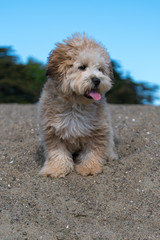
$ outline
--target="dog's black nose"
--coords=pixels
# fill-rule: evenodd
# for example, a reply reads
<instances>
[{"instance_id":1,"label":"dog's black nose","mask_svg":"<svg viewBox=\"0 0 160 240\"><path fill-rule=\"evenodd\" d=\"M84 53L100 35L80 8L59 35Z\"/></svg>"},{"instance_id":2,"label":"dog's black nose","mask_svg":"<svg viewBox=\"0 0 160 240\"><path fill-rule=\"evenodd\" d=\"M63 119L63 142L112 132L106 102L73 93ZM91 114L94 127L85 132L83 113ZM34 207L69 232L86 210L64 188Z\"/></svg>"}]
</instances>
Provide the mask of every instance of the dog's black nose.
<instances>
[{"instance_id":1,"label":"dog's black nose","mask_svg":"<svg viewBox=\"0 0 160 240\"><path fill-rule=\"evenodd\" d=\"M92 77L92 81L96 87L100 84L100 79L96 78L95 76L93 79Z\"/></svg>"}]
</instances>

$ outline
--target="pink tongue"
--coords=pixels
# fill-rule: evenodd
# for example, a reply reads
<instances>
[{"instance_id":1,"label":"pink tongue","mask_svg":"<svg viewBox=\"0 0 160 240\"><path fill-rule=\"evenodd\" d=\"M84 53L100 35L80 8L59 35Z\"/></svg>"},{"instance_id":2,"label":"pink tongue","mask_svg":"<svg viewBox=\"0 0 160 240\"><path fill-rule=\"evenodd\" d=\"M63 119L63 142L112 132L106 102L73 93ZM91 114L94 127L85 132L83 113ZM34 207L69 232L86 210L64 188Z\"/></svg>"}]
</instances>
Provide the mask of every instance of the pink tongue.
<instances>
[{"instance_id":1,"label":"pink tongue","mask_svg":"<svg viewBox=\"0 0 160 240\"><path fill-rule=\"evenodd\" d=\"M101 95L97 92L93 90L92 90L88 93L89 95L90 96L95 100L97 101L101 99Z\"/></svg>"}]
</instances>

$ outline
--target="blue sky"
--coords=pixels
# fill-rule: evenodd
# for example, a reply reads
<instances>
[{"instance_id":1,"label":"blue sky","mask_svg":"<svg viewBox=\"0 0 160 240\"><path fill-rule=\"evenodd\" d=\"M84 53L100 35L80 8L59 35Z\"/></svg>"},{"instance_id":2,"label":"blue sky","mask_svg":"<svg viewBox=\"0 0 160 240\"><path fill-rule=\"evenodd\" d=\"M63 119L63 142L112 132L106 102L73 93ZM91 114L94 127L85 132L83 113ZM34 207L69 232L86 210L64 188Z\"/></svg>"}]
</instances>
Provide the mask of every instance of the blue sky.
<instances>
[{"instance_id":1,"label":"blue sky","mask_svg":"<svg viewBox=\"0 0 160 240\"><path fill-rule=\"evenodd\" d=\"M71 0L25 0L0 0L0 46L11 46L16 50L15 53L21 57L21 60L25 61L31 56L45 63L49 52L54 48L56 42L62 41L65 38L76 32L85 32L90 36L101 42L108 50L112 59L118 60L125 73L129 73L134 80L139 81L146 81L150 83L155 83L160 85L160 78L159 74L160 70L160 0L84 0L79 1ZM160 99L154 103L160 105Z\"/></svg>"}]
</instances>

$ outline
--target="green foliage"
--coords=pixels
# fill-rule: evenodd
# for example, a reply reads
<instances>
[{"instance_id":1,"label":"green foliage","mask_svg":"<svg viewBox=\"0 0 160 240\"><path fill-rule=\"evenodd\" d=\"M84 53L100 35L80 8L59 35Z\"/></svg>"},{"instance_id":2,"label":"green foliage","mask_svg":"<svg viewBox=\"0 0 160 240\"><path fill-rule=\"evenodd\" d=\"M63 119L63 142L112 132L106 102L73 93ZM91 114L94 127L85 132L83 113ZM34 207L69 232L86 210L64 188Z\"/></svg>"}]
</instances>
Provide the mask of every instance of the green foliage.
<instances>
[{"instance_id":1,"label":"green foliage","mask_svg":"<svg viewBox=\"0 0 160 240\"><path fill-rule=\"evenodd\" d=\"M34 103L38 101L42 87L46 80L45 73L45 66L41 63L31 58L30 58L26 64L20 63L19 58L15 55L13 50L9 47L0 48L0 103ZM158 86L148 86L147 83L136 83L128 76L123 78L123 74L120 70L120 66L114 61L112 61L115 81L114 86L110 92L107 95L108 102L112 103L121 104L137 104L152 103L155 98L154 94Z\"/></svg>"},{"instance_id":2,"label":"green foliage","mask_svg":"<svg viewBox=\"0 0 160 240\"><path fill-rule=\"evenodd\" d=\"M45 70L44 65L40 63L35 60L30 58L26 64L19 63L19 61L18 57L14 56L11 48L0 48L0 103L14 103L12 102L20 103L32 103L37 102L43 85L45 81Z\"/></svg>"},{"instance_id":3,"label":"green foliage","mask_svg":"<svg viewBox=\"0 0 160 240\"><path fill-rule=\"evenodd\" d=\"M122 104L142 104L153 103L153 102L156 98L155 94L158 89L158 85L153 85L151 86L147 83L137 83L129 76L124 77L120 67L117 62L113 61L112 62L114 78L114 83L113 87L107 94L107 99L109 103Z\"/></svg>"}]
</instances>

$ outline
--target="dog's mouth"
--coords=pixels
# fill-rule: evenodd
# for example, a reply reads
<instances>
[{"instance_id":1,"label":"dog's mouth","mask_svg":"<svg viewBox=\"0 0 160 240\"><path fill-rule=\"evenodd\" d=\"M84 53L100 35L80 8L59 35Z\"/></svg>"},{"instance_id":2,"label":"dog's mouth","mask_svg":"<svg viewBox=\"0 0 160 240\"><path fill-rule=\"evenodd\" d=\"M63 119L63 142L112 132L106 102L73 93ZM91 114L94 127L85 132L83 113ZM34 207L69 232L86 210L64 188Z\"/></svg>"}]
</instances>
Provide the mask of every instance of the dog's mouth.
<instances>
[{"instance_id":1,"label":"dog's mouth","mask_svg":"<svg viewBox=\"0 0 160 240\"><path fill-rule=\"evenodd\" d=\"M86 92L84 96L87 98L92 99L94 99L96 101L100 100L101 98L100 92L99 94L95 89L91 89L91 90Z\"/></svg>"}]
</instances>

